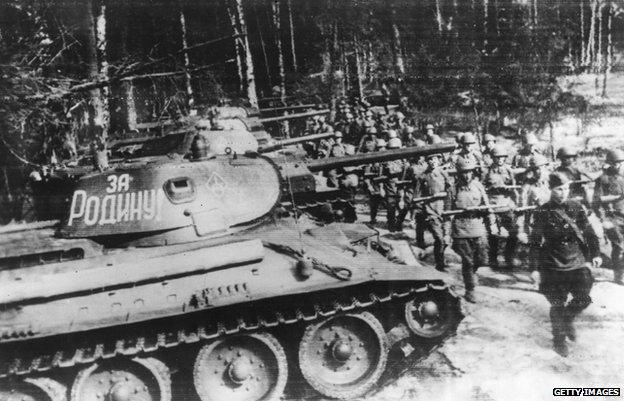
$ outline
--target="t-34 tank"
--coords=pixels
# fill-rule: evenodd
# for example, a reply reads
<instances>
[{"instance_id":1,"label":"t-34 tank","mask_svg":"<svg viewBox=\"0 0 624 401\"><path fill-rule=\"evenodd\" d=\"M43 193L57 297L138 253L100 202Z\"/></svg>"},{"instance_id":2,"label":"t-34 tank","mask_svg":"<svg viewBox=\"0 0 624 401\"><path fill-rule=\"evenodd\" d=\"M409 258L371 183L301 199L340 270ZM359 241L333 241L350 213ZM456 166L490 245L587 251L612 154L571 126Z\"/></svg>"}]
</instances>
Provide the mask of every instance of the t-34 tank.
<instances>
[{"instance_id":1,"label":"t-34 tank","mask_svg":"<svg viewBox=\"0 0 624 401\"><path fill-rule=\"evenodd\" d=\"M283 196L315 190L287 187L313 171L451 150L446 144L412 149L402 149L307 163L290 161L288 166L258 152L192 157L151 156L112 163L110 170L85 173L74 179L63 221L55 225L35 224L3 228L0 234L0 400L82 401L254 400L276 399L285 392L295 395L301 386L287 386L294 376L327 397L347 399L361 396L372 388L384 372L390 353L406 354L436 342L453 332L461 317L459 301L445 282L445 275L426 265L411 266L392 263L376 251L376 232L361 224L336 223L322 226L305 217L283 216Z\"/></svg>"}]
</instances>

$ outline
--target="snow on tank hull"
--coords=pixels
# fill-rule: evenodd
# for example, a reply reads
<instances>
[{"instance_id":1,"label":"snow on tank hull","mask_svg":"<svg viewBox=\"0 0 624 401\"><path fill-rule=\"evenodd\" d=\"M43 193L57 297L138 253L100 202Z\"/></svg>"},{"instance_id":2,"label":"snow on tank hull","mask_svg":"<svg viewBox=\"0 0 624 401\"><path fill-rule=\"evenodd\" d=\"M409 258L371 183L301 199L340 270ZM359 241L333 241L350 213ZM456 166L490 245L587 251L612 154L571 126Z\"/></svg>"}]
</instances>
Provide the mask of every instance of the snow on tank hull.
<instances>
[{"instance_id":1,"label":"snow on tank hull","mask_svg":"<svg viewBox=\"0 0 624 401\"><path fill-rule=\"evenodd\" d=\"M365 239L371 230L359 225L313 227L301 232L302 228L284 222L262 226L201 247L168 254L133 259L133 253L141 254L141 250L128 250L113 263L91 269L93 287L83 283L77 288L63 280L53 283L53 276L68 278L77 272L67 265L43 265L38 272L42 285L38 287L29 279L33 296L29 297L27 289L13 286L0 311L0 375L6 381L0 387L15 383L46 393L47 400L61 401L55 394L64 392L72 400L88 400L96 385L92 381L124 372L132 376L131 385L152 382L158 384L146 385L150 399L166 401L180 389L169 373L190 368L179 360L182 350L196 359L192 380L199 400L228 399L227 393L215 392L212 385L197 378L213 367L214 347L236 347L242 337L240 353L266 353L281 374L268 381L269 394L261 391L256 399L283 392L284 352L277 337L301 338L299 361L312 388L330 397L350 398L367 392L384 370L389 349L414 338L441 338L452 332L461 318L458 300L444 283L445 275L427 266L396 265L360 243L353 243L354 235L346 234L347 227ZM326 333L328 323L337 325L345 336L379 344L376 362L362 368L355 351L347 342L335 342L331 361L356 369L372 370L357 380L345 379L345 383L326 383L323 377L315 377L317 360L305 355L317 346L313 339L317 332ZM224 381L236 388L238 365L231 361ZM133 273L151 269L159 278L145 280ZM102 286L101 269L109 269L112 277L107 285ZM150 377L141 380L138 370ZM175 259L175 269L168 269ZM110 387L109 393L119 389Z\"/></svg>"}]
</instances>

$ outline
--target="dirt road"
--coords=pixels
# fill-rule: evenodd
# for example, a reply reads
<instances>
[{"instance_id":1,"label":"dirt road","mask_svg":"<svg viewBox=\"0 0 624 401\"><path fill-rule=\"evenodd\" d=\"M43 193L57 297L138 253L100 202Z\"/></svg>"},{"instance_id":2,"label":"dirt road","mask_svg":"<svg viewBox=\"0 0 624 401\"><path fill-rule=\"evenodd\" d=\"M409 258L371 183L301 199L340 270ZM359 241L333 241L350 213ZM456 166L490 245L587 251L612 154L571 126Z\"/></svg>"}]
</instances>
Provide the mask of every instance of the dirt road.
<instances>
[{"instance_id":1,"label":"dirt road","mask_svg":"<svg viewBox=\"0 0 624 401\"><path fill-rule=\"evenodd\" d=\"M597 281L592 292L593 304L584 311L577 321L578 341L570 345L570 357L564 358L552 351L547 300L536 291L527 274L510 275L495 273L486 268L479 271L481 278L477 292L478 304L465 304L466 317L458 328L457 335L447 341L438 349L398 378L367 397L367 401L398 400L523 400L559 400L579 398L553 397L553 387L624 387L624 287L610 283L611 272L605 269L596 269L595 274ZM463 293L459 264L453 264L450 273L459 292ZM593 399L604 399L600 397L585 397Z\"/></svg>"}]
</instances>

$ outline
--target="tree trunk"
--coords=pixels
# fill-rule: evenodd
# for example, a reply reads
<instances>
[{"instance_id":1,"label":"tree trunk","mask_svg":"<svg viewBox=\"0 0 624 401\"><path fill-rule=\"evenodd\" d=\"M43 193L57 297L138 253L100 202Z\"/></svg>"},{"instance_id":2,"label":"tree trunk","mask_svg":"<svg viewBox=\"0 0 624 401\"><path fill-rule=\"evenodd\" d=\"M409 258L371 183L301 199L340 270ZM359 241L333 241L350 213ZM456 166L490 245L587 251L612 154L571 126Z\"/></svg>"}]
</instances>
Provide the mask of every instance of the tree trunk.
<instances>
[{"instance_id":1,"label":"tree trunk","mask_svg":"<svg viewBox=\"0 0 624 401\"><path fill-rule=\"evenodd\" d=\"M242 0L235 0L239 25L239 29L243 39L243 45L245 52L245 75L246 79L247 95L250 105L254 108L258 108L258 101L255 80L254 68L252 56L250 48L243 7Z\"/></svg>"},{"instance_id":2,"label":"tree trunk","mask_svg":"<svg viewBox=\"0 0 624 401\"><path fill-rule=\"evenodd\" d=\"M269 62L265 42L263 37L262 30L259 18L259 12L256 7L255 12L255 19L257 27L259 39L260 39L261 47L263 55L265 70L268 84L271 85L271 76L269 66Z\"/></svg>"},{"instance_id":3,"label":"tree trunk","mask_svg":"<svg viewBox=\"0 0 624 401\"><path fill-rule=\"evenodd\" d=\"M596 22L596 9L598 4L597 0L592 0L591 5L590 27L589 34L587 39L587 43L586 50L587 51L585 61L586 65L593 69L594 65L595 50Z\"/></svg>"},{"instance_id":4,"label":"tree trunk","mask_svg":"<svg viewBox=\"0 0 624 401\"><path fill-rule=\"evenodd\" d=\"M186 90L188 101L189 109L193 109L195 104L193 93L190 70L190 58L188 52L183 52L183 59L185 70L185 78ZM188 47L187 38L187 30L186 26L185 15L181 5L179 7L180 27L182 48L185 49Z\"/></svg>"},{"instance_id":5,"label":"tree trunk","mask_svg":"<svg viewBox=\"0 0 624 401\"><path fill-rule=\"evenodd\" d=\"M443 32L444 21L443 20L441 4L441 0L435 0L436 12L436 19L439 33Z\"/></svg>"},{"instance_id":6,"label":"tree trunk","mask_svg":"<svg viewBox=\"0 0 624 401\"><path fill-rule=\"evenodd\" d=\"M122 84L126 107L126 130L133 131L137 129L137 119L138 121L134 91L134 87L132 81L124 81ZM121 45L121 54L124 61L128 60L129 54L127 47L128 37L128 25L123 23L120 47Z\"/></svg>"},{"instance_id":7,"label":"tree trunk","mask_svg":"<svg viewBox=\"0 0 624 401\"><path fill-rule=\"evenodd\" d=\"M354 45L355 55L355 67L357 78L357 88L358 98L363 99L364 95L363 92L363 88L364 84L363 83L364 79L362 70L360 50L358 42L354 36L354 42L353 40Z\"/></svg>"},{"instance_id":8,"label":"tree trunk","mask_svg":"<svg viewBox=\"0 0 624 401\"><path fill-rule=\"evenodd\" d=\"M538 24L538 0L533 0L532 3L533 1L532 7L533 5L533 17L532 21L534 29L535 28L537 28Z\"/></svg>"},{"instance_id":9,"label":"tree trunk","mask_svg":"<svg viewBox=\"0 0 624 401\"><path fill-rule=\"evenodd\" d=\"M607 84L608 74L610 73L612 65L612 23L613 7L611 2L607 2L607 33L606 56L605 65L603 71L602 93L601 94L602 98L607 97Z\"/></svg>"},{"instance_id":10,"label":"tree trunk","mask_svg":"<svg viewBox=\"0 0 624 401\"><path fill-rule=\"evenodd\" d=\"M281 35L280 1L281 0L272 0L272 12L276 43L278 55L278 67L280 95L282 102L284 102L286 97L285 80L284 58L283 55Z\"/></svg>"},{"instance_id":11,"label":"tree trunk","mask_svg":"<svg viewBox=\"0 0 624 401\"><path fill-rule=\"evenodd\" d=\"M579 0L580 4L580 30L581 52L581 56L579 61L583 65L585 64L584 60L586 52L585 39L585 8L584 6L585 0Z\"/></svg>"},{"instance_id":12,"label":"tree trunk","mask_svg":"<svg viewBox=\"0 0 624 401\"><path fill-rule=\"evenodd\" d=\"M394 5L393 0L389 0L390 18L392 33L392 46L394 58L395 66L395 72L397 76L402 77L405 73L404 61L402 54L401 36L396 20L396 11Z\"/></svg>"},{"instance_id":13,"label":"tree trunk","mask_svg":"<svg viewBox=\"0 0 624 401\"><path fill-rule=\"evenodd\" d=\"M291 0L287 0L287 8L289 20L290 43L291 47L292 64L293 70L295 73L298 69L295 42L294 29Z\"/></svg>"},{"instance_id":14,"label":"tree trunk","mask_svg":"<svg viewBox=\"0 0 624 401\"><path fill-rule=\"evenodd\" d=\"M98 6L98 15L94 19L93 8L93 1L87 0L85 4L86 9L84 14L86 25L88 31L87 56L88 69L90 79L95 81L100 80L103 75L106 76L108 67L106 63L105 54L106 43L105 42L105 5L103 4ZM93 108L93 114L90 118L90 124L92 127L92 139L100 138L105 139L107 134L109 120L108 115L106 94L108 93L108 89L100 88L102 89L94 89L90 91L91 104ZM98 62L101 56L102 63Z\"/></svg>"},{"instance_id":15,"label":"tree trunk","mask_svg":"<svg viewBox=\"0 0 624 401\"><path fill-rule=\"evenodd\" d=\"M489 2L488 0L483 0L483 25L482 30L483 34L482 41L482 48L484 51L487 49L488 41L488 30Z\"/></svg>"},{"instance_id":16,"label":"tree trunk","mask_svg":"<svg viewBox=\"0 0 624 401\"><path fill-rule=\"evenodd\" d=\"M243 64L242 47L244 47L243 40L240 36L239 25L236 19L229 6L226 7L234 35L234 42L235 55L237 67L237 73L239 80L239 92L242 93L244 89L244 84L245 80L243 72Z\"/></svg>"},{"instance_id":17,"label":"tree trunk","mask_svg":"<svg viewBox=\"0 0 624 401\"><path fill-rule=\"evenodd\" d=\"M373 72L373 65L374 63L372 47L372 43L370 41L367 43L366 54L366 59L367 79L369 83L373 82L374 73Z\"/></svg>"},{"instance_id":18,"label":"tree trunk","mask_svg":"<svg viewBox=\"0 0 624 401\"><path fill-rule=\"evenodd\" d=\"M603 65L603 42L602 38L603 34L603 6L602 1L598 7L597 23L598 25L596 58L595 81L595 92L598 96L599 86L599 78L602 71Z\"/></svg>"}]
</instances>

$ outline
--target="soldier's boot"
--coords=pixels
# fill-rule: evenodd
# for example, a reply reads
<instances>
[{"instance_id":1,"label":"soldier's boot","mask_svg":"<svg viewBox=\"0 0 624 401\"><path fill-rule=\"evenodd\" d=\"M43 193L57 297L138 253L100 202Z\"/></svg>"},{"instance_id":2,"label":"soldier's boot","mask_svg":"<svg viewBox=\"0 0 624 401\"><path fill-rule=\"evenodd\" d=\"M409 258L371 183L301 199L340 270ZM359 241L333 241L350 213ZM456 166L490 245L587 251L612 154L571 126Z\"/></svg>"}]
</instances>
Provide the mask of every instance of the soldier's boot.
<instances>
[{"instance_id":1,"label":"soldier's boot","mask_svg":"<svg viewBox=\"0 0 624 401\"><path fill-rule=\"evenodd\" d=\"M436 268L439 271L446 271L446 264L444 256L444 251L445 247L441 240L440 241L436 240L434 243L434 256L435 260Z\"/></svg>"},{"instance_id":2,"label":"soldier's boot","mask_svg":"<svg viewBox=\"0 0 624 401\"><path fill-rule=\"evenodd\" d=\"M565 340L565 337L558 337L553 339L553 348L556 353L563 357L568 357L569 355L569 350Z\"/></svg>"},{"instance_id":3,"label":"soldier's boot","mask_svg":"<svg viewBox=\"0 0 624 401\"><path fill-rule=\"evenodd\" d=\"M419 213L420 214L416 214L415 221L416 224L415 229L415 236L417 247L424 249L426 248L426 245L424 237L426 220L424 215Z\"/></svg>"},{"instance_id":4,"label":"soldier's boot","mask_svg":"<svg viewBox=\"0 0 624 401\"><path fill-rule=\"evenodd\" d=\"M570 354L566 342L565 317L566 314L564 306L551 306L550 311L550 315L552 328L553 338L553 348L555 352L564 357L566 357Z\"/></svg>"},{"instance_id":5,"label":"soldier's boot","mask_svg":"<svg viewBox=\"0 0 624 401\"><path fill-rule=\"evenodd\" d=\"M574 317L570 314L566 314L565 318L564 325L566 336L569 340L575 342L577 339L577 333L573 323L573 319Z\"/></svg>"},{"instance_id":6,"label":"soldier's boot","mask_svg":"<svg viewBox=\"0 0 624 401\"><path fill-rule=\"evenodd\" d=\"M504 252L504 256L506 265L506 269L510 270L514 269L513 260L516 250L518 241L517 233L511 232L506 242Z\"/></svg>"},{"instance_id":7,"label":"soldier's boot","mask_svg":"<svg viewBox=\"0 0 624 401\"><path fill-rule=\"evenodd\" d=\"M501 270L498 262L498 256L499 240L498 236L490 235L488 239L489 245L489 265L492 270Z\"/></svg>"},{"instance_id":8,"label":"soldier's boot","mask_svg":"<svg viewBox=\"0 0 624 401\"><path fill-rule=\"evenodd\" d=\"M474 292L474 290L470 290L466 289L465 293L464 298L467 302L474 303L478 302L477 301L476 296Z\"/></svg>"}]
</instances>

